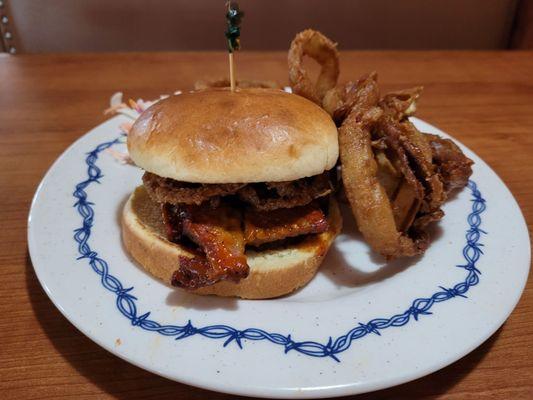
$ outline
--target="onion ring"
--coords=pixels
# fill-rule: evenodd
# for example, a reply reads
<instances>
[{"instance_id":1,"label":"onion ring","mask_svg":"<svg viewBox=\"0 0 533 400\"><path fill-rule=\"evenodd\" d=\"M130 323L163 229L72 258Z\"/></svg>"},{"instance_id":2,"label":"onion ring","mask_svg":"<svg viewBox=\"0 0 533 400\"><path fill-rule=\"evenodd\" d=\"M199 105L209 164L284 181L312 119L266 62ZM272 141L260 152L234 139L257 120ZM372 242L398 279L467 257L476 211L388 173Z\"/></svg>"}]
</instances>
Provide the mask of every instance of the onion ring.
<instances>
[{"instance_id":1,"label":"onion ring","mask_svg":"<svg viewBox=\"0 0 533 400\"><path fill-rule=\"evenodd\" d=\"M423 90L423 87L419 86L408 89L389 93L380 100L379 105L384 111L387 114L392 116L398 120L402 120L414 114L416 110L416 103Z\"/></svg>"},{"instance_id":2,"label":"onion ring","mask_svg":"<svg viewBox=\"0 0 533 400\"><path fill-rule=\"evenodd\" d=\"M326 93L322 101L322 108L326 111L334 118L335 113L342 108L346 107L347 97L357 89L357 83L351 81L344 84L340 84L329 90Z\"/></svg>"},{"instance_id":3,"label":"onion ring","mask_svg":"<svg viewBox=\"0 0 533 400\"><path fill-rule=\"evenodd\" d=\"M322 100L322 106L332 117L339 127L339 140L343 187L360 230L371 248L389 259L422 254L429 245L429 236L425 230L428 224L442 218L444 214L440 208L452 188L464 186L471 172L470 162L457 146L436 136L421 133L408 119L416 110L416 103L422 91L422 86L389 93L380 99L376 73L370 73L358 81L336 86L328 91Z\"/></svg>"},{"instance_id":4,"label":"onion ring","mask_svg":"<svg viewBox=\"0 0 533 400\"><path fill-rule=\"evenodd\" d=\"M410 156L415 171L420 181L426 188L426 194L421 209L422 212L430 213L439 210L440 206L446 201L447 195L444 189L444 183L433 163L432 150L427 137L422 133L409 121L400 123L403 133L401 139L403 147Z\"/></svg>"},{"instance_id":5,"label":"onion ring","mask_svg":"<svg viewBox=\"0 0 533 400\"><path fill-rule=\"evenodd\" d=\"M377 83L377 72L372 72L362 77L356 82L349 82L344 85L339 85L329 90L325 95L322 102L322 106L332 117L339 127L351 110L362 97L371 98L372 103L379 94L379 89Z\"/></svg>"},{"instance_id":6,"label":"onion ring","mask_svg":"<svg viewBox=\"0 0 533 400\"><path fill-rule=\"evenodd\" d=\"M429 236L422 231L417 230L411 233L411 237L404 233L398 231L392 207L386 192L377 177L378 167L372 150L371 133L371 128L380 116L381 109L375 107L366 109L354 108L345 120L339 130L340 155L342 164L342 178L347 197L360 230L366 240L374 250L389 258L404 256L412 256L423 253L429 244Z\"/></svg>"},{"instance_id":7,"label":"onion ring","mask_svg":"<svg viewBox=\"0 0 533 400\"><path fill-rule=\"evenodd\" d=\"M433 154L433 162L437 169L440 177L443 182L446 195L455 189L460 189L467 185L468 179L472 173L472 167L473 161L466 157L459 147L451 140L442 138L437 135L425 134L430 144Z\"/></svg>"},{"instance_id":8,"label":"onion ring","mask_svg":"<svg viewBox=\"0 0 533 400\"><path fill-rule=\"evenodd\" d=\"M425 136L421 133L409 121L399 122L389 115L381 118L378 124L378 132L384 135L383 139L389 148L393 151L393 155L397 161L398 168L415 191L416 198L422 200L420 207L420 211L426 213L438 210L445 200L446 196L442 182L432 162L432 157L431 148Z\"/></svg>"},{"instance_id":9,"label":"onion ring","mask_svg":"<svg viewBox=\"0 0 533 400\"><path fill-rule=\"evenodd\" d=\"M420 211L426 213L430 213L439 209L446 199L446 195L442 180L433 164L433 153L428 138L415 127L407 118L416 111L416 102L420 96L423 88L419 86L404 90L388 93L380 100L379 105L384 111L384 114L388 116L387 121L399 140L409 159L417 178L426 189L426 193Z\"/></svg>"},{"instance_id":10,"label":"onion ring","mask_svg":"<svg viewBox=\"0 0 533 400\"><path fill-rule=\"evenodd\" d=\"M424 199L424 188L417 178L412 169L409 159L402 142L402 133L401 126L395 121L387 115L383 115L378 122L376 131L378 134L384 141L387 147L386 153L396 167L402 174L405 180L413 187L416 197L420 199Z\"/></svg>"},{"instance_id":11,"label":"onion ring","mask_svg":"<svg viewBox=\"0 0 533 400\"><path fill-rule=\"evenodd\" d=\"M340 156L342 165L342 177L344 188L360 230L366 240L374 250L389 258L404 256L412 256L423 253L429 245L429 236L421 229L430 218L426 218L414 227L418 211L425 194L424 189L411 168L408 153L402 145L402 129L393 116L378 107L379 95L375 73L359 80L360 85L350 104L351 110L339 129ZM380 151L387 152L395 169L404 176L391 202L386 190L378 178L379 170L373 149L372 130L378 136L378 140L373 142L375 147L382 147Z\"/></svg>"},{"instance_id":12,"label":"onion ring","mask_svg":"<svg viewBox=\"0 0 533 400\"><path fill-rule=\"evenodd\" d=\"M335 87L340 72L337 45L318 31L308 29L297 34L291 43L288 54L289 76L289 80L294 93L304 97L320 105L322 104L322 100L327 91ZM313 84L308 74L303 65L303 60L304 56L309 56L318 62L321 66L321 70L316 83Z\"/></svg>"}]
</instances>

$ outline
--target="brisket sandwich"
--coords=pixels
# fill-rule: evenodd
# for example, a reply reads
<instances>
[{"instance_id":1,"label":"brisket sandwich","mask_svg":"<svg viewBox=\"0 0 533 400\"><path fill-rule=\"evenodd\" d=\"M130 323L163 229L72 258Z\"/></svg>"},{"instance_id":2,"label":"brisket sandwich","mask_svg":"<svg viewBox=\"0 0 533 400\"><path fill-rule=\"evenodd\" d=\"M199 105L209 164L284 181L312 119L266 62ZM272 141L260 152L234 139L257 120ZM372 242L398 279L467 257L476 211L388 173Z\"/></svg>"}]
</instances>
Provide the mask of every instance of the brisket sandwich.
<instances>
[{"instance_id":1,"label":"brisket sandwich","mask_svg":"<svg viewBox=\"0 0 533 400\"><path fill-rule=\"evenodd\" d=\"M330 246L341 227L341 217L333 195L334 171L338 156L337 130L330 116L318 106L304 98L275 89L238 89L235 93L225 89L208 89L170 97L151 106L138 118L128 136L128 150L135 164L144 170L143 184L134 191L124 208L122 224L124 244L132 256L149 272L173 285L199 293L248 298L270 298L287 294L307 283L315 274Z\"/></svg>"}]
</instances>

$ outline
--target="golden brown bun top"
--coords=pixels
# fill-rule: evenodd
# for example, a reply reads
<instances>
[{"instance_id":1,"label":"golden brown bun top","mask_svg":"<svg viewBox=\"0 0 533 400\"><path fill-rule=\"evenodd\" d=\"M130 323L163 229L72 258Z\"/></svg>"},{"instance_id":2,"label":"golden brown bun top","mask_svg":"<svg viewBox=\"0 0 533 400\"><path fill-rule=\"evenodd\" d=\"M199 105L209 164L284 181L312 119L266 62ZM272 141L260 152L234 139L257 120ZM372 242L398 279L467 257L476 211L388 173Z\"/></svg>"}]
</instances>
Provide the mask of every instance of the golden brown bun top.
<instances>
[{"instance_id":1,"label":"golden brown bun top","mask_svg":"<svg viewBox=\"0 0 533 400\"><path fill-rule=\"evenodd\" d=\"M158 102L142 113L133 126L128 137L128 150L134 162L140 167L157 175L187 182L208 183L238 183L294 180L319 174L335 166L338 156L338 145L337 130L330 116L318 106L302 97L275 89L238 89L235 93L225 89L211 89L172 96Z\"/></svg>"}]
</instances>

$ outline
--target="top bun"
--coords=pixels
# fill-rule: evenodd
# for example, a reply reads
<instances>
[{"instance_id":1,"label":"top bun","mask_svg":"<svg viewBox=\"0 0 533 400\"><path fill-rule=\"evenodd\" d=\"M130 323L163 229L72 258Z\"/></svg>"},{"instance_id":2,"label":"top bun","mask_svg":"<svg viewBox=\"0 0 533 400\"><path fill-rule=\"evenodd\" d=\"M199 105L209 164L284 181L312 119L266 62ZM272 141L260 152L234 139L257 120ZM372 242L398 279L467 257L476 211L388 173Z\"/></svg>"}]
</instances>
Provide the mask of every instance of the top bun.
<instances>
[{"instance_id":1,"label":"top bun","mask_svg":"<svg viewBox=\"0 0 533 400\"><path fill-rule=\"evenodd\" d=\"M157 102L141 114L128 135L128 150L133 161L140 167L159 176L181 181L199 183L239 183L289 181L319 174L334 167L339 155L337 129L330 116L318 106L302 97L279 90L278 89L238 89L234 92L224 89L212 89L181 94Z\"/></svg>"}]
</instances>

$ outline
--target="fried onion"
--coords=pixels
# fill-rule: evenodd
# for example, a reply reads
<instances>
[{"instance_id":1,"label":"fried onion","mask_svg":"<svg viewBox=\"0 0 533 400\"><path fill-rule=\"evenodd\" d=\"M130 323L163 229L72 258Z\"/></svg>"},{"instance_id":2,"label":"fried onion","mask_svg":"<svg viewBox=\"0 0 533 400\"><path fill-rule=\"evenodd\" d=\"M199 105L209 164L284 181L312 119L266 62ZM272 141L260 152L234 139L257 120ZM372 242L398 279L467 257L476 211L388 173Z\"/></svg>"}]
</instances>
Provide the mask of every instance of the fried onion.
<instances>
[{"instance_id":1,"label":"fried onion","mask_svg":"<svg viewBox=\"0 0 533 400\"><path fill-rule=\"evenodd\" d=\"M402 120L406 117L413 115L416 110L416 102L420 96L423 90L423 87L419 86L414 88L388 93L381 99L379 104L386 114L393 116L396 120Z\"/></svg>"},{"instance_id":2,"label":"fried onion","mask_svg":"<svg viewBox=\"0 0 533 400\"><path fill-rule=\"evenodd\" d=\"M289 79L293 92L310 100L320 105L322 104L322 100L327 91L335 87L339 74L339 59L336 44L319 32L311 29L308 29L297 34L292 42L288 53ZM321 70L316 83L312 82L310 77L303 64L304 56L309 56L318 62L321 66Z\"/></svg>"},{"instance_id":3,"label":"fried onion","mask_svg":"<svg viewBox=\"0 0 533 400\"><path fill-rule=\"evenodd\" d=\"M330 114L339 129L339 140L343 187L339 190L346 195L363 236L373 249L389 258L412 256L423 253L429 245L429 236L425 230L428 224L442 218L444 214L440 208L451 190L465 186L471 173L471 162L452 141L420 132L408 119L416 112L416 104L424 88L418 87L388 93L380 98L376 72L372 72L356 81L337 85L339 71L336 44L316 31L306 30L296 35L289 50L289 79L295 93L314 101ZM303 56L314 58L322 67L317 83L313 83L303 65Z\"/></svg>"},{"instance_id":4,"label":"fried onion","mask_svg":"<svg viewBox=\"0 0 533 400\"><path fill-rule=\"evenodd\" d=\"M327 111L338 117L337 122L343 120L339 133L339 137L343 184L354 215L364 237L374 250L389 258L412 256L423 253L429 244L429 236L424 230L429 223L443 217L440 207L445 198L443 183L433 162L434 152L426 136L418 131L406 118L412 111L422 88L417 88L387 94L379 100L375 73L359 79L358 84L348 84L337 98L331 90L323 101L331 106ZM350 111L346 118L342 115L348 107Z\"/></svg>"},{"instance_id":5,"label":"fried onion","mask_svg":"<svg viewBox=\"0 0 533 400\"><path fill-rule=\"evenodd\" d=\"M385 190L377 178L378 168L372 149L371 134L371 128L381 114L382 110L376 107L361 109L354 108L343 123L339 131L340 154L342 165L342 177L345 190L359 228L369 245L376 251L389 258L401 256L412 256L422 253L428 246L428 236L417 231L410 237L405 233L398 231L392 206Z\"/></svg>"},{"instance_id":6,"label":"fried onion","mask_svg":"<svg viewBox=\"0 0 533 400\"><path fill-rule=\"evenodd\" d=\"M433 161L443 182L446 193L448 193L455 189L459 189L464 187L468 184L468 179L472 173L472 167L473 161L466 157L459 147L451 140L442 138L437 135L425 134L430 144L433 154Z\"/></svg>"},{"instance_id":7,"label":"fried onion","mask_svg":"<svg viewBox=\"0 0 533 400\"><path fill-rule=\"evenodd\" d=\"M331 115L337 126L340 126L351 110L361 98L365 98L374 103L378 100L379 90L377 83L377 73L373 72L361 77L356 83L350 82L344 85L339 85L329 90L323 98L322 107Z\"/></svg>"}]
</instances>

